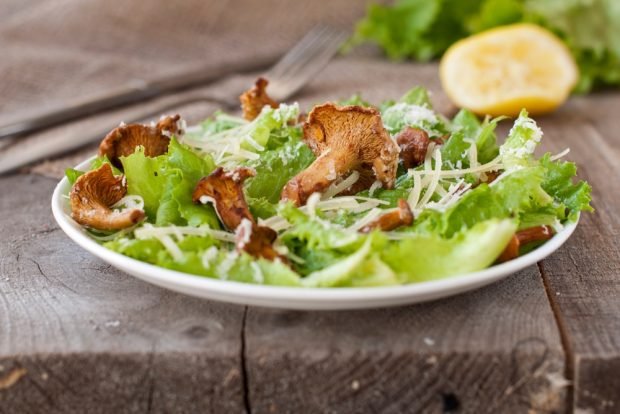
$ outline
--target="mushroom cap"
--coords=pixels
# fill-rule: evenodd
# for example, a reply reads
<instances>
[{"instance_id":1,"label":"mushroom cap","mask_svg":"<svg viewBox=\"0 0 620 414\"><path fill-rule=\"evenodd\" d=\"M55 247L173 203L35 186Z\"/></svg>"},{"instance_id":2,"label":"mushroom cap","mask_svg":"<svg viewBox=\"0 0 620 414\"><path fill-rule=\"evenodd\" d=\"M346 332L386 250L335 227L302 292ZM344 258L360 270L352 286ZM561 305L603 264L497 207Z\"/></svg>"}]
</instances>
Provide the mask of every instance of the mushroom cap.
<instances>
[{"instance_id":1,"label":"mushroom cap","mask_svg":"<svg viewBox=\"0 0 620 414\"><path fill-rule=\"evenodd\" d=\"M134 124L122 125L116 128L106 135L99 145L99 156L106 155L113 165L119 168L123 168L119 158L123 156L127 156L132 154L138 146L142 146L146 156L153 157L163 154L167 152L171 134L179 133L183 132L178 128L179 114L172 116L162 117L158 123L154 126L150 126L141 124Z\"/></svg>"},{"instance_id":2,"label":"mushroom cap","mask_svg":"<svg viewBox=\"0 0 620 414\"><path fill-rule=\"evenodd\" d=\"M269 227L263 226L251 222L246 225L240 224L235 231L235 246L238 251L243 251L254 257L261 257L268 260L272 260L279 259L286 263L286 259L283 257L274 249L273 244L277 237L277 232Z\"/></svg>"},{"instance_id":3,"label":"mushroom cap","mask_svg":"<svg viewBox=\"0 0 620 414\"><path fill-rule=\"evenodd\" d=\"M109 208L125 196L127 190L122 176L115 177L110 164L105 163L100 167L78 177L71 190L70 195L71 215L74 220L82 225L104 231L118 230L132 226L144 219L145 215L144 211L139 209L132 209L119 212Z\"/></svg>"},{"instance_id":4,"label":"mushroom cap","mask_svg":"<svg viewBox=\"0 0 620 414\"><path fill-rule=\"evenodd\" d=\"M399 199L397 208L385 213L359 230L362 233L368 233L373 230L376 229L383 231L390 231L402 226L408 226L413 223L414 217L407 201L403 199Z\"/></svg>"},{"instance_id":5,"label":"mushroom cap","mask_svg":"<svg viewBox=\"0 0 620 414\"><path fill-rule=\"evenodd\" d=\"M255 170L245 167L240 167L227 173L222 167L219 167L210 174L200 180L196 186L192 196L194 203L203 203L207 201L212 201L220 219L226 228L233 231L237 228L244 218L250 220L253 224L255 221L249 210L247 203L245 199L242 187L244 180L255 175Z\"/></svg>"},{"instance_id":6,"label":"mushroom cap","mask_svg":"<svg viewBox=\"0 0 620 414\"><path fill-rule=\"evenodd\" d=\"M304 140L318 157L329 149L331 153L337 152L348 157L353 170L357 170L362 177L373 177L382 182L385 187L390 188L395 184L399 150L384 127L378 110L354 105L339 107L332 103L328 103L313 107L304 125ZM369 187L374 180L368 183Z\"/></svg>"},{"instance_id":7,"label":"mushroom cap","mask_svg":"<svg viewBox=\"0 0 620 414\"><path fill-rule=\"evenodd\" d=\"M253 87L246 91L240 96L240 100L244 119L251 121L255 119L261 112L264 106L267 105L277 109L278 103L268 96L266 89L268 81L260 76L256 81Z\"/></svg>"},{"instance_id":8,"label":"mushroom cap","mask_svg":"<svg viewBox=\"0 0 620 414\"><path fill-rule=\"evenodd\" d=\"M318 158L305 170L289 181L283 190L281 198L293 201L298 205L303 204L312 192L325 190L331 183L355 171L360 173L358 181L350 188L349 192L357 192L369 188L377 179L387 188L393 188L396 176L399 150L384 127L379 113L376 109L357 106L349 106L339 107L332 103L327 103L313 108L304 124L304 140Z\"/></svg>"},{"instance_id":9,"label":"mushroom cap","mask_svg":"<svg viewBox=\"0 0 620 414\"><path fill-rule=\"evenodd\" d=\"M413 168L423 163L425 159L430 140L425 130L408 126L395 136L395 139L400 148L400 152L399 156L403 163L403 166L407 169Z\"/></svg>"}]
</instances>

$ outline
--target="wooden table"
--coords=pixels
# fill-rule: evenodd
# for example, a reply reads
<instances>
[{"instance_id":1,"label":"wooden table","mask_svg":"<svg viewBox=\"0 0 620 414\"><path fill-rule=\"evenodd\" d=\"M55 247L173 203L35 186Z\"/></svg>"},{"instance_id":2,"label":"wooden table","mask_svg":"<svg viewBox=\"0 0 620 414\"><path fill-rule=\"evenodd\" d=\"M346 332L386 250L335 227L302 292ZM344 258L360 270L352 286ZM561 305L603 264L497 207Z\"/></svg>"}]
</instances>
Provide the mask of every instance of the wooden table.
<instances>
[{"instance_id":1,"label":"wooden table","mask_svg":"<svg viewBox=\"0 0 620 414\"><path fill-rule=\"evenodd\" d=\"M579 163L580 176L592 183L596 214L584 214L574 236L553 256L500 282L474 292L421 305L377 310L338 312L309 312L270 310L204 301L150 286L101 262L72 243L53 222L48 202L56 180L32 174L16 174L0 178L0 413L242 412L265 413L339 412L413 412L514 413L537 412L620 413L620 213L620 93L602 93L573 99L556 114L538 119L545 133L544 149L556 152L570 146L569 158ZM396 65L377 60L362 61L340 60L333 63L301 96L304 105L326 98L326 91L337 84L340 95L364 89L372 99L398 96L416 81L431 87L441 110L451 110L437 83L435 65Z\"/></svg>"}]
</instances>

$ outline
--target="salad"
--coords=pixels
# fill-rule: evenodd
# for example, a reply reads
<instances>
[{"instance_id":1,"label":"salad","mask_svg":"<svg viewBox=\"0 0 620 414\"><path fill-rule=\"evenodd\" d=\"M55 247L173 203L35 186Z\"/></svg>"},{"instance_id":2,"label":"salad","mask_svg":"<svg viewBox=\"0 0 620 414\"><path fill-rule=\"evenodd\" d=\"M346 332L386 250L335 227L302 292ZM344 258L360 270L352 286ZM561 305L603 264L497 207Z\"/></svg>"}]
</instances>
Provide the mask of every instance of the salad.
<instances>
[{"instance_id":1,"label":"salad","mask_svg":"<svg viewBox=\"0 0 620 414\"><path fill-rule=\"evenodd\" d=\"M495 130L502 118L480 120L464 109L451 120L434 111L425 88L415 87L398 100L372 105L357 95L342 101L316 105L305 115L296 104L277 103L266 94L267 80L261 79L241 97L243 117L218 112L196 126L187 127L179 115L163 117L156 125L122 124L103 139L89 171L66 170L72 188L69 197L72 218L83 226L93 238L110 250L157 266L211 278L257 284L308 287L353 287L397 285L463 275L512 259L539 246L579 216L581 210L591 211L589 184L575 181L576 164L560 160L568 153L533 155L544 133L523 110L505 139L498 141Z\"/></svg>"}]
</instances>

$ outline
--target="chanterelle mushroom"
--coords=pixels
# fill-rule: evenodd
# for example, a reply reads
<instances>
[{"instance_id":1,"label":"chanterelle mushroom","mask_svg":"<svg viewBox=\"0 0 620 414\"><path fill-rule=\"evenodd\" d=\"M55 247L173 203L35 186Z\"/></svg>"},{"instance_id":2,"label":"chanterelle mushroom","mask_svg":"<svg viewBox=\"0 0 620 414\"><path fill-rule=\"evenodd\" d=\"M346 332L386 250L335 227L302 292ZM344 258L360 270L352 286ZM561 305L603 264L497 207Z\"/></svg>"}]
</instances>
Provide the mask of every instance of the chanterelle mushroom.
<instances>
[{"instance_id":1,"label":"chanterelle mushroom","mask_svg":"<svg viewBox=\"0 0 620 414\"><path fill-rule=\"evenodd\" d=\"M545 225L537 226L517 231L513 236L504 250L498 258L496 262L503 262L511 260L519 256L519 251L520 247L529 243L536 241L545 241L550 239L556 233L552 227Z\"/></svg>"},{"instance_id":2,"label":"chanterelle mushroom","mask_svg":"<svg viewBox=\"0 0 620 414\"><path fill-rule=\"evenodd\" d=\"M221 221L228 230L233 231L239 226L244 218L254 222L243 193L242 185L246 179L255 175L255 171L249 168L241 167L227 173L222 167L218 167L209 175L201 179L198 183L193 193L193 199L194 203L201 203L205 204L209 202L213 203Z\"/></svg>"},{"instance_id":3,"label":"chanterelle mushroom","mask_svg":"<svg viewBox=\"0 0 620 414\"><path fill-rule=\"evenodd\" d=\"M244 251L255 257L262 257L269 260L273 260L277 258L284 260L275 250L272 245L277 237L277 233L273 229L258 225L250 212L244 196L242 186L245 179L255 175L255 171L249 168L241 167L227 173L223 168L219 167L208 176L201 179L194 190L193 199L195 203L213 203L220 220L228 230L235 232L236 246L237 251Z\"/></svg>"},{"instance_id":4,"label":"chanterelle mushroom","mask_svg":"<svg viewBox=\"0 0 620 414\"><path fill-rule=\"evenodd\" d=\"M269 105L273 108L278 108L278 103L269 97L266 91L266 86L268 85L268 81L263 78L258 78L254 86L245 92L240 96L240 100L244 118L250 121L255 119L260 113L265 105Z\"/></svg>"},{"instance_id":5,"label":"chanterelle mushroom","mask_svg":"<svg viewBox=\"0 0 620 414\"><path fill-rule=\"evenodd\" d=\"M304 140L318 158L306 169L290 180L283 189L281 199L293 201L297 205L304 205L313 192L322 192L334 182L342 179L354 171L359 172L360 177L349 191L353 193L369 188L377 179L386 188L392 188L395 180L398 160L398 148L384 128L379 112L375 109L358 106L337 107L332 102L314 107L303 127Z\"/></svg>"},{"instance_id":6,"label":"chanterelle mushroom","mask_svg":"<svg viewBox=\"0 0 620 414\"><path fill-rule=\"evenodd\" d=\"M378 229L382 231L390 231L402 226L408 226L412 224L414 218L411 210L408 204L403 198L398 201L398 208L397 208L382 215L359 230L362 233L368 233L374 229Z\"/></svg>"},{"instance_id":7,"label":"chanterelle mushroom","mask_svg":"<svg viewBox=\"0 0 620 414\"><path fill-rule=\"evenodd\" d=\"M425 159L430 140L427 133L421 129L408 126L396 135L395 139L400 148L400 152L399 156L403 163L403 166L407 169L413 168L423 163Z\"/></svg>"},{"instance_id":8,"label":"chanterelle mushroom","mask_svg":"<svg viewBox=\"0 0 620 414\"><path fill-rule=\"evenodd\" d=\"M183 133L179 125L180 115L162 117L158 123L154 126L139 124L133 124L121 125L110 132L101 142L99 148L99 155L106 155L111 162L117 167L122 168L119 157L132 154L138 146L143 146L145 155L150 157L154 157L163 154L167 152L170 139L170 135Z\"/></svg>"},{"instance_id":9,"label":"chanterelle mushroom","mask_svg":"<svg viewBox=\"0 0 620 414\"><path fill-rule=\"evenodd\" d=\"M109 208L125 196L127 190L122 176L114 176L111 166L106 163L99 168L81 175L74 184L70 193L71 215L76 222L95 229L108 231L121 229L129 227L141 221L145 216L144 210L136 209L121 211L114 211Z\"/></svg>"},{"instance_id":10,"label":"chanterelle mushroom","mask_svg":"<svg viewBox=\"0 0 620 414\"><path fill-rule=\"evenodd\" d=\"M283 257L274 249L273 244L277 237L277 232L269 227L259 225L245 218L235 231L235 246L238 251L243 251L255 257L261 257L270 260L274 260L278 259L285 262L287 260Z\"/></svg>"}]
</instances>

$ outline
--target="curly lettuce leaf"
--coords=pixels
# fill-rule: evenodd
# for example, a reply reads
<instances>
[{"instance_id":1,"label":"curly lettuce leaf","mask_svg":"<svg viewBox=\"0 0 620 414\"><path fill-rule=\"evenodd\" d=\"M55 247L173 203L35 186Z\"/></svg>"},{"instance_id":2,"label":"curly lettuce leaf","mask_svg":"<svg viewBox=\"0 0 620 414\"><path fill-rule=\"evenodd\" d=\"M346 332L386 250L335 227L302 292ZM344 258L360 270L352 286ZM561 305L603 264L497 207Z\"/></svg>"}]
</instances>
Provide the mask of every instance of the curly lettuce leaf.
<instances>
[{"instance_id":1,"label":"curly lettuce leaf","mask_svg":"<svg viewBox=\"0 0 620 414\"><path fill-rule=\"evenodd\" d=\"M281 235L280 240L287 245L296 242L302 242L305 247L310 250L337 250L348 252L355 248L362 236L356 233L347 233L335 226L330 225L327 221L317 218L312 218L297 208L291 203L284 203L279 205L278 210L279 215L294 225Z\"/></svg>"},{"instance_id":2,"label":"curly lettuce leaf","mask_svg":"<svg viewBox=\"0 0 620 414\"><path fill-rule=\"evenodd\" d=\"M218 133L238 127L245 123L244 119L233 117L221 111L216 111L213 115L206 119L198 125L199 129L201 135L210 135Z\"/></svg>"},{"instance_id":3,"label":"curly lettuce leaf","mask_svg":"<svg viewBox=\"0 0 620 414\"><path fill-rule=\"evenodd\" d=\"M283 103L277 108L272 108L268 106L264 107L258 117L249 124L243 132L249 135L259 144L263 146L267 145L273 132L283 128L287 128L287 124L291 121L296 121L299 115L299 106L296 104L288 105Z\"/></svg>"},{"instance_id":4,"label":"curly lettuce leaf","mask_svg":"<svg viewBox=\"0 0 620 414\"><path fill-rule=\"evenodd\" d=\"M367 41L372 41L380 45L391 59L401 59L412 55L418 60L428 60L440 52L433 47L433 42L426 38L426 34L442 11L442 2L438 0L420 1L413 1L399 0L391 7L375 4L371 4L368 8L366 17L357 24L356 33L352 41L353 45Z\"/></svg>"},{"instance_id":5,"label":"curly lettuce leaf","mask_svg":"<svg viewBox=\"0 0 620 414\"><path fill-rule=\"evenodd\" d=\"M258 160L249 162L248 165L256 170L256 176L247 180L245 188L247 196L257 199L263 198L271 203L277 203L279 199L283 187L289 180L303 170L313 162L315 157L309 147L302 142L297 140L291 140L278 148L261 152Z\"/></svg>"},{"instance_id":6,"label":"curly lettuce leaf","mask_svg":"<svg viewBox=\"0 0 620 414\"><path fill-rule=\"evenodd\" d=\"M106 155L95 157L91 163L89 170L94 170L100 168L104 164L109 164L111 167L114 175L119 175L123 173L112 164L109 160ZM65 175L72 186L78 178L86 172L71 168L67 168L65 171Z\"/></svg>"},{"instance_id":7,"label":"curly lettuce leaf","mask_svg":"<svg viewBox=\"0 0 620 414\"><path fill-rule=\"evenodd\" d=\"M409 126L425 130L432 137L436 137L444 135L447 131L443 118L433 111L428 92L425 88L418 86L408 91L399 101L391 105L382 107L382 118L385 128L393 135L398 133L405 127Z\"/></svg>"},{"instance_id":8,"label":"curly lettuce leaf","mask_svg":"<svg viewBox=\"0 0 620 414\"><path fill-rule=\"evenodd\" d=\"M197 182L203 177L209 174L216 166L210 156L201 156L179 143L176 139L172 139L167 153L156 157L147 157L142 148L138 148L133 154L121 158L127 180L128 194L140 195L144 200L144 208L149 220L159 225L165 225L169 224L197 226L203 224L207 224L215 228L219 228L219 222L212 206L195 205L192 201L192 193Z\"/></svg>"},{"instance_id":9,"label":"curly lettuce leaf","mask_svg":"<svg viewBox=\"0 0 620 414\"><path fill-rule=\"evenodd\" d=\"M349 233L342 230L337 226L319 218L312 218L294 206L290 203L279 204L278 211L279 215L293 225L280 236L279 240L295 255L303 259L303 263L296 265L296 269L303 275L322 269L347 256L357 249L363 240L364 236L357 233Z\"/></svg>"},{"instance_id":10,"label":"curly lettuce leaf","mask_svg":"<svg viewBox=\"0 0 620 414\"><path fill-rule=\"evenodd\" d=\"M523 215L542 211L547 211L553 202L553 198L546 193L542 187L545 170L541 167L530 167L514 171L492 185L482 184L468 192L456 203L444 211L426 210L418 217L412 229L417 232L428 234L437 234L448 238L459 232L473 227L479 223L492 219L514 219L517 223ZM557 218L555 216L552 222L543 224L553 224Z\"/></svg>"},{"instance_id":11,"label":"curly lettuce leaf","mask_svg":"<svg viewBox=\"0 0 620 414\"><path fill-rule=\"evenodd\" d=\"M187 236L182 240L176 243L182 253L182 257L176 259L172 257L159 240L152 238L139 240L125 237L103 244L105 247L133 258L169 269L202 276L241 282L270 285L300 286L300 277L286 265L278 261L273 262L254 258L246 254L239 254L222 250L215 250L205 261L205 253L209 249L215 249L220 243L208 236Z\"/></svg>"},{"instance_id":12,"label":"curly lettuce leaf","mask_svg":"<svg viewBox=\"0 0 620 414\"><path fill-rule=\"evenodd\" d=\"M357 93L356 93L345 99L341 99L338 101L338 105L342 106L355 105L365 107L374 107L374 106L364 99L362 98L361 94Z\"/></svg>"},{"instance_id":13,"label":"curly lettuce leaf","mask_svg":"<svg viewBox=\"0 0 620 414\"><path fill-rule=\"evenodd\" d=\"M409 283L437 279L453 275L466 273L481 270L491 265L505 248L517 227L513 220L507 219L492 219L480 222L468 229L458 233L451 238L447 239L435 234L415 234L409 238L392 243L381 250L381 259L396 272L401 283Z\"/></svg>"},{"instance_id":14,"label":"curly lettuce leaf","mask_svg":"<svg viewBox=\"0 0 620 414\"><path fill-rule=\"evenodd\" d=\"M86 172L75 169L71 168L67 168L65 171L65 175L71 186L72 185L73 185L79 177L85 173Z\"/></svg>"},{"instance_id":15,"label":"curly lettuce leaf","mask_svg":"<svg viewBox=\"0 0 620 414\"><path fill-rule=\"evenodd\" d=\"M574 221L580 211L594 211L590 204L592 190L589 184L584 181L573 182L577 169L575 164L571 162L559 161L551 161L551 156L547 153L539 161L541 166L545 168L546 172L542 187L546 192L562 203L565 208L569 210L568 218Z\"/></svg>"},{"instance_id":16,"label":"curly lettuce leaf","mask_svg":"<svg viewBox=\"0 0 620 414\"><path fill-rule=\"evenodd\" d=\"M527 111L523 109L510 131L506 140L499 150L505 170L509 171L531 165L532 163L534 151L541 141L543 134L541 130L533 119L529 118Z\"/></svg>"},{"instance_id":17,"label":"curly lettuce leaf","mask_svg":"<svg viewBox=\"0 0 620 414\"><path fill-rule=\"evenodd\" d=\"M461 109L453 119L450 126L452 134L442 149L442 158L444 162L449 161L450 165L454 165L460 160L464 166L469 167L469 160L466 153L472 143L467 141L474 141L476 145L478 162L484 164L489 162L498 156L499 152L495 130L498 123L504 118L486 119L481 123L473 113L465 109Z\"/></svg>"},{"instance_id":18,"label":"curly lettuce leaf","mask_svg":"<svg viewBox=\"0 0 620 414\"><path fill-rule=\"evenodd\" d=\"M381 249L385 242L384 236L380 233L376 232L365 238L364 242L358 250L351 254L333 263L318 270L314 271L302 279L302 285L306 287L359 287L395 285L400 283L394 271L382 261L379 255L376 251Z\"/></svg>"}]
</instances>

